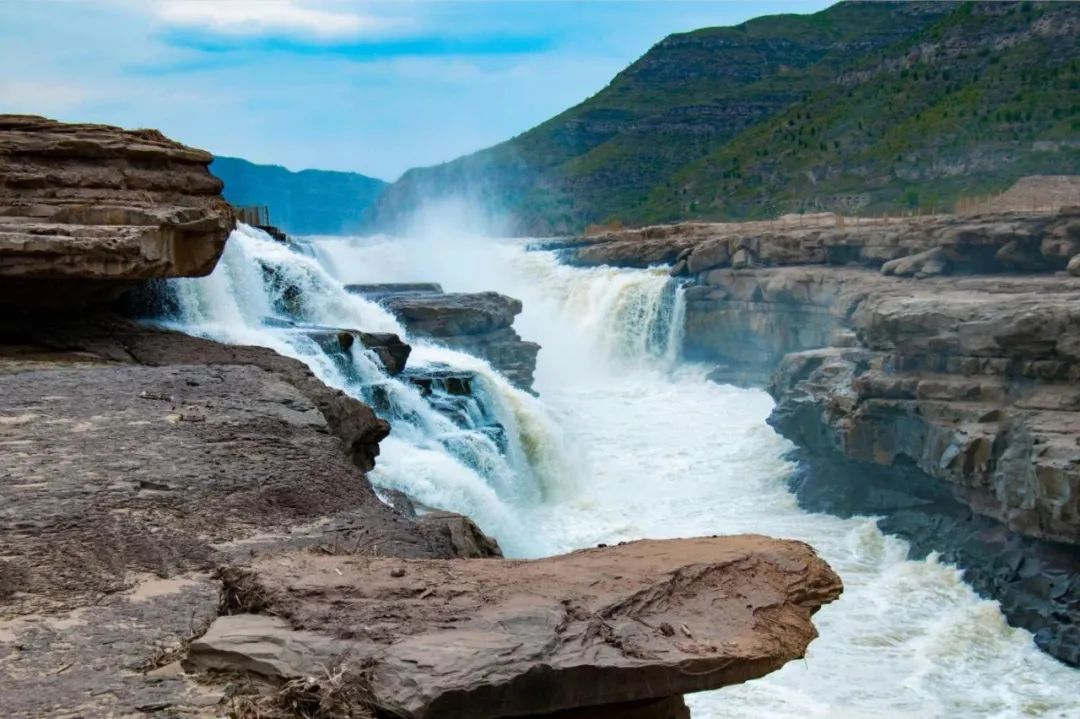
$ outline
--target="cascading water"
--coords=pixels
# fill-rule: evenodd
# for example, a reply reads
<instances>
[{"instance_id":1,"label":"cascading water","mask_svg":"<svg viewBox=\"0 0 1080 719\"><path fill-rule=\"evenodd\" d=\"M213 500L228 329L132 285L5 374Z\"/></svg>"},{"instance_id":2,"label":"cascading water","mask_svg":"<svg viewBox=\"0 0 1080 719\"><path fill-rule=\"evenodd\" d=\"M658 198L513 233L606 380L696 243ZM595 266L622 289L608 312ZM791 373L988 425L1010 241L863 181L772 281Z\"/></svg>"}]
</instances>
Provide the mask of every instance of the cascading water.
<instances>
[{"instance_id":1,"label":"cascading water","mask_svg":"<svg viewBox=\"0 0 1080 719\"><path fill-rule=\"evenodd\" d=\"M820 633L805 662L796 662L758 681L689 697L695 719L842 717L1075 717L1077 673L1036 650L1030 634L1007 626L996 603L980 599L961 579L958 571L935 560L910 561L904 541L881 534L873 518L844 519L801 511L786 485L793 466L782 457L791 446L764 423L773 403L766 393L706 382L703 369L676 363L681 327L682 298L663 270L576 269L560 265L551 252L525 252L521 244L450 235L441 227L433 240L330 238L312 241L313 255L346 282L441 281L448 290L494 289L522 299L526 310L514 325L525 338L541 342L536 388L580 451L577 487L547 501L513 507L518 522L545 539L541 552L553 552L641 537L665 537L758 532L810 542L845 579L845 594L814 617Z\"/></svg>"},{"instance_id":2,"label":"cascading water","mask_svg":"<svg viewBox=\"0 0 1080 719\"><path fill-rule=\"evenodd\" d=\"M821 634L806 658L755 682L689 697L696 719L748 717L1075 717L1077 673L1036 650L1029 633L1007 627L995 602L979 599L954 569L931 559L910 562L904 541L881 534L872 518L844 519L801 511L786 486L792 466L782 458L789 445L764 423L773 403L764 392L708 383L702 369L678 363L683 295L664 270L575 269L560 265L550 252L528 252L518 243L449 236L440 229L438 242L380 238L310 238L299 254L243 226L232 238L221 265L209 279L177 281L181 328L227 341L263 344L307 362L326 381L382 406L395 426L370 477L379 485L401 489L422 503L468 513L516 556L535 556L628 539L756 532L801 539L814 545L845 580L845 594L814 617ZM525 311L514 325L525 338L542 343L536 385L544 402L511 387L482 361L431 345L416 344L410 363L476 372L482 385L473 404L459 408L466 418L452 421L409 385L387 378L370 356L358 349L347 363L327 355L310 338L265 324L267 314L337 327L402 331L381 308L344 292L343 282L440 281L449 291L497 290L524 300ZM506 440L484 428L505 427Z\"/></svg>"},{"instance_id":3,"label":"cascading water","mask_svg":"<svg viewBox=\"0 0 1080 719\"><path fill-rule=\"evenodd\" d=\"M346 355L329 352L304 329L309 326L406 333L393 316L376 304L348 293L311 252L299 252L243 224L231 236L218 267L210 277L169 281L175 312L158 320L161 324L226 342L266 346L307 363L323 381L365 400L392 423L392 433L382 444L378 467L370 475L375 485L404 491L420 504L465 513L501 541L509 554L541 554L549 548L518 521L516 508L550 500L574 482L573 466L557 449L564 443L558 425L538 399L513 387L482 360L443 348L415 341L408 365L434 373L462 371L473 377L470 396L452 395L436 379L427 398L412 384L387 376L375 356L356 343Z\"/></svg>"}]
</instances>

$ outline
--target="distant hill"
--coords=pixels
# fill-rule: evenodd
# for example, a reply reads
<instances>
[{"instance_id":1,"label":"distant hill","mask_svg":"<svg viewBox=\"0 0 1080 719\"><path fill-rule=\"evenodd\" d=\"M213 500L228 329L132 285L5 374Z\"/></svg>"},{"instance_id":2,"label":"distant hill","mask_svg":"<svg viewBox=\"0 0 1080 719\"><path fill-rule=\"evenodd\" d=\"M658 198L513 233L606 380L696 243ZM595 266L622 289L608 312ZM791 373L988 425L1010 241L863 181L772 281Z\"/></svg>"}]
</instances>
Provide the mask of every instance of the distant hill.
<instances>
[{"instance_id":1,"label":"distant hill","mask_svg":"<svg viewBox=\"0 0 1080 719\"><path fill-rule=\"evenodd\" d=\"M343 234L360 230L364 213L371 206L387 185L384 181L354 173L317 170L290 171L280 166L255 164L239 158L216 157L210 167L212 173L225 182L224 197L234 205L269 205L272 223L290 234Z\"/></svg>"},{"instance_id":2,"label":"distant hill","mask_svg":"<svg viewBox=\"0 0 1080 719\"><path fill-rule=\"evenodd\" d=\"M1080 165L1080 3L940 3L844 2L812 15L781 15L758 18L734 27L711 28L669 36L621 73L597 95L510 141L436 167L412 169L381 196L369 215L374 223L391 228L426 200L459 194L510 216L519 234L556 234L578 231L589 223L619 220L632 225L679 219L744 219L810 210L871 211L908 206L941 206L961 195L1002 190L1024 174L1073 174Z\"/></svg>"}]
</instances>

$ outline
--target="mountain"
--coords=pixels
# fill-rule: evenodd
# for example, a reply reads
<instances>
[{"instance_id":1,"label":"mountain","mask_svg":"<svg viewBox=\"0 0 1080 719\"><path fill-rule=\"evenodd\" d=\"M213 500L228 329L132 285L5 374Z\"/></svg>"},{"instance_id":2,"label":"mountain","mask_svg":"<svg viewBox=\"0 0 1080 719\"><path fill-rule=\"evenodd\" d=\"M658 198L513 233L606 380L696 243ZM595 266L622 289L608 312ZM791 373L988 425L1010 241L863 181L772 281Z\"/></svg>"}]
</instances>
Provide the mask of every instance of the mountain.
<instances>
[{"instance_id":1,"label":"mountain","mask_svg":"<svg viewBox=\"0 0 1080 719\"><path fill-rule=\"evenodd\" d=\"M742 219L813 209L877 211L905 206L939 206L961 195L1005 188L1022 175L1076 173L1080 128L1076 93L1080 3L939 3L843 2L813 15L780 15L757 18L734 27L710 28L666 37L590 99L507 142L439 166L411 170L382 194L368 217L379 226L392 227L425 201L460 194L510 217L517 233L556 234L579 231L590 223L616 221L637 224L679 219Z\"/></svg>"},{"instance_id":2,"label":"mountain","mask_svg":"<svg viewBox=\"0 0 1080 719\"><path fill-rule=\"evenodd\" d=\"M280 166L255 164L239 158L215 157L210 167L212 173L225 182L224 197L236 206L265 205L269 207L271 222L290 234L345 234L360 230L364 213L375 201L387 185L384 181L354 173L317 170L290 171Z\"/></svg>"}]
</instances>

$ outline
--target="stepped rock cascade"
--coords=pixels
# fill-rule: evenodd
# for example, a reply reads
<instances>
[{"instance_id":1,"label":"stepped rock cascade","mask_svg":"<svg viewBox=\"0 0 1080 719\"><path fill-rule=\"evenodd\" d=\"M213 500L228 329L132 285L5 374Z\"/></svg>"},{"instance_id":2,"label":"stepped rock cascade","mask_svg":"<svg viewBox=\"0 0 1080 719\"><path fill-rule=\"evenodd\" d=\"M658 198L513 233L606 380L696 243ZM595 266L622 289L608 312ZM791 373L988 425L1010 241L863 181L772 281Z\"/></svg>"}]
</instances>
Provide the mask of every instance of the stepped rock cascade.
<instances>
[{"instance_id":1,"label":"stepped rock cascade","mask_svg":"<svg viewBox=\"0 0 1080 719\"><path fill-rule=\"evenodd\" d=\"M455 509L475 519L485 530L498 536L504 548L519 555L538 552L527 529L518 525L512 509L557 495L575 480L572 461L559 450L566 443L556 422L537 399L513 386L484 361L447 348L409 339L409 332L383 307L349 291L314 258L273 240L260 231L242 224L232 237L217 270L209 278L173 281L159 302L165 307L163 325L227 342L260 345L306 362L325 383L347 391L372 405L394 428L382 443L378 467L370 476L380 488L404 492L423 506ZM389 375L376 353L359 341L344 349L321 342L320 329L392 333L412 342L406 371L398 377Z\"/></svg>"}]
</instances>

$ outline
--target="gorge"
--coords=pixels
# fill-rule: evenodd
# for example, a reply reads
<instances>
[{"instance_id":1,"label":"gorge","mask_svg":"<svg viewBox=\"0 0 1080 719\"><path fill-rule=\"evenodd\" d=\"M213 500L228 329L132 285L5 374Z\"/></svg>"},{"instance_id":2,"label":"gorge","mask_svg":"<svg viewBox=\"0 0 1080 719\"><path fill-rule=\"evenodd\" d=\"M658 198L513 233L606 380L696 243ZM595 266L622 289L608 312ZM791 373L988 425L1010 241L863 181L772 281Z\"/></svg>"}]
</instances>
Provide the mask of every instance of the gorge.
<instances>
[{"instance_id":1,"label":"gorge","mask_svg":"<svg viewBox=\"0 0 1080 719\"><path fill-rule=\"evenodd\" d=\"M1075 214L922 220L900 225L799 229L711 225L647 228L538 246L470 234L447 222L411 237L277 239L231 220L202 154L153 135L4 116L4 184L0 262L6 307L2 334L3 550L0 554L0 693L11 715L219 712L302 716L303 707L331 705L343 716L558 716L722 717L795 716L1066 716L1075 704L1077 602L1075 397L1076 280L1061 273L1077 253ZM133 200L184 210L123 210ZM513 380L493 369L508 352Z\"/></svg>"},{"instance_id":2,"label":"gorge","mask_svg":"<svg viewBox=\"0 0 1080 719\"><path fill-rule=\"evenodd\" d=\"M562 426L539 398L514 386L480 359L411 337L390 312L348 288L326 268L322 243L294 244L243 225L237 227L207 167L211 157L152 132L59 123L38 117L0 116L0 273L5 311L0 330L0 441L3 451L0 569L0 696L8 716L116 715L481 717L602 715L673 719L689 715L681 695L762 677L805 653L816 633L810 617L843 590L840 579L807 544L751 534L619 543L534 561L504 560L500 555L545 556L583 546L547 543L514 515L572 489L576 472ZM501 345L520 353L520 384L528 384L537 348L505 330L522 303L488 293L448 296L438 315L406 313L436 337L475 338L486 353ZM462 514L444 511L470 502L503 548ZM359 609L351 619L337 610L343 600Z\"/></svg>"}]
</instances>

